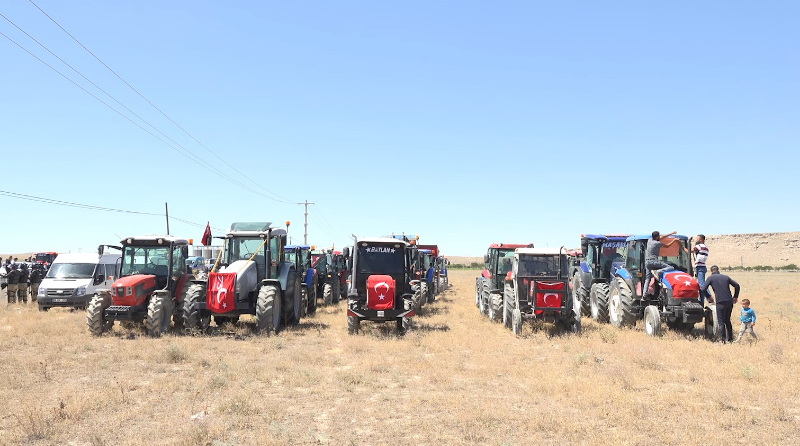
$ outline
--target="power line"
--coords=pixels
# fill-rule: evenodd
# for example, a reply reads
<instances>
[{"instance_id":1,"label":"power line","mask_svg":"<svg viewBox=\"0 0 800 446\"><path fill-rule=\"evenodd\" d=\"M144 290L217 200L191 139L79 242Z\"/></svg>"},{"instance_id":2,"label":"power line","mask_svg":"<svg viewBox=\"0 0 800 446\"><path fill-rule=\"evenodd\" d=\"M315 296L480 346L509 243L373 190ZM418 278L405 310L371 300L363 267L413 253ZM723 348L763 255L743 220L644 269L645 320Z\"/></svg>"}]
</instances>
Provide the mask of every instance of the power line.
<instances>
[{"instance_id":1,"label":"power line","mask_svg":"<svg viewBox=\"0 0 800 446\"><path fill-rule=\"evenodd\" d=\"M164 214L111 208L104 207L60 200L17 193L8 191L0 190L0 195L23 200L39 202L50 204L89 210L112 212L150 216L164 217ZM169 217L172 219L193 226L205 228L205 225L172 216ZM224 231L223 229L211 227L217 231Z\"/></svg>"},{"instance_id":2,"label":"power line","mask_svg":"<svg viewBox=\"0 0 800 446\"><path fill-rule=\"evenodd\" d=\"M207 170L255 194L274 201L281 202L276 199L263 194L233 179L212 166L203 164L209 164L204 161L184 148L186 153L168 143L101 99L37 56L17 42L5 34L0 31L0 34L8 40L52 70L95 99L125 119L183 156ZM198 159L190 157L193 156ZM148 123L152 127L154 127Z\"/></svg>"},{"instance_id":3,"label":"power line","mask_svg":"<svg viewBox=\"0 0 800 446\"><path fill-rule=\"evenodd\" d=\"M294 202L271 191L250 178L230 164L205 145L171 118L142 94L91 51L33 1L28 0L33 5L57 26L100 63L112 73L121 81L162 115L201 146L230 168L246 179L277 198L269 198L275 201L282 201L287 204L292 204Z\"/></svg>"},{"instance_id":4,"label":"power line","mask_svg":"<svg viewBox=\"0 0 800 446\"><path fill-rule=\"evenodd\" d=\"M320 216L324 221L325 223L336 236L336 237L333 238L337 238L346 239L346 237L341 237L341 233L340 235L336 230L328 221L325 217L320 208L318 204L314 204Z\"/></svg>"}]
</instances>

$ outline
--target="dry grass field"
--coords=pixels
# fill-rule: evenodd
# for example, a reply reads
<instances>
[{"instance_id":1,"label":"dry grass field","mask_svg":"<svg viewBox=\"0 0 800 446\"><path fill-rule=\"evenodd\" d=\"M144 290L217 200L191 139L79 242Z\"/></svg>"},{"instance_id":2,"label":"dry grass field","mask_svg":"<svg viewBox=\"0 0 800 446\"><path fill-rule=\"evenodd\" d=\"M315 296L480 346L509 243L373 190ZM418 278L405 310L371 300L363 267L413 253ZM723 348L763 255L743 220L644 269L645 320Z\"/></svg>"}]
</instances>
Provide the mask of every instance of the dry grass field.
<instances>
[{"instance_id":1,"label":"dry grass field","mask_svg":"<svg viewBox=\"0 0 800 446\"><path fill-rule=\"evenodd\" d=\"M544 444L797 444L800 421L799 364L800 303L796 303L800 273L735 273L759 318L756 330L762 341L735 345L715 345L699 337L666 331L662 338L647 338L641 328L622 330L585 321L582 335L560 333L547 326L526 325L523 337L515 338L510 331L481 317L474 305L474 271L452 271L451 288L415 318L415 330L399 338L390 327L363 322L360 335L347 336L344 304L319 310L316 315L274 337L251 336L248 327L227 327L208 336L169 335L156 340L118 326L108 335L93 339L86 330L84 313L61 310L39 313L33 305L0 307L0 444L65 445L239 445L284 444L451 445L474 444L511 445Z\"/></svg>"}]
</instances>

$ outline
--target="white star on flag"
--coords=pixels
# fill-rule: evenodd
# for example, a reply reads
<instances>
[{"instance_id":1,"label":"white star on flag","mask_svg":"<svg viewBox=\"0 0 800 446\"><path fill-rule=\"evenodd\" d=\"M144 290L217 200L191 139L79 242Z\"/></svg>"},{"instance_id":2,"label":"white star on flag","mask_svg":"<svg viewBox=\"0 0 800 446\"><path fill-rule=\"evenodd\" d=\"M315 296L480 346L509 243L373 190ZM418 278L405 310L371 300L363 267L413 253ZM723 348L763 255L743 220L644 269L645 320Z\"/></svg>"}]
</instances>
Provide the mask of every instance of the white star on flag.
<instances>
[{"instance_id":1,"label":"white star on flag","mask_svg":"<svg viewBox=\"0 0 800 446\"><path fill-rule=\"evenodd\" d=\"M222 305L223 308L227 308L227 303L225 302L223 302Z\"/></svg>"},{"instance_id":2,"label":"white star on flag","mask_svg":"<svg viewBox=\"0 0 800 446\"><path fill-rule=\"evenodd\" d=\"M692 285L691 284L691 282L690 281L686 281L684 282L686 286Z\"/></svg>"},{"instance_id":3,"label":"white star on flag","mask_svg":"<svg viewBox=\"0 0 800 446\"><path fill-rule=\"evenodd\" d=\"M380 294L379 297L380 300L383 300L384 299L384 295L382 294Z\"/></svg>"}]
</instances>

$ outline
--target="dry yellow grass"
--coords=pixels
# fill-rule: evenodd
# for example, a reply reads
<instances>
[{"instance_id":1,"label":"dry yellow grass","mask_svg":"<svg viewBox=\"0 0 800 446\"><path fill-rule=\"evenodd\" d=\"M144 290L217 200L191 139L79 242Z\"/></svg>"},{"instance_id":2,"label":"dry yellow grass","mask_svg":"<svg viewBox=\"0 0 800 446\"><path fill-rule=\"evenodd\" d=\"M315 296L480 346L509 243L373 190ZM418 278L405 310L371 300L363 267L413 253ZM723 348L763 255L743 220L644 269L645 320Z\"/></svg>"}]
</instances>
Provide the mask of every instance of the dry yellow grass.
<instances>
[{"instance_id":1,"label":"dry yellow grass","mask_svg":"<svg viewBox=\"0 0 800 446\"><path fill-rule=\"evenodd\" d=\"M32 306L13 305L0 310L0 396L0 444L144 445L359 444L495 444L499 445L556 444L797 444L800 410L798 375L800 310L793 293L800 287L800 275L788 273L736 274L759 317L760 343L724 346L667 331L663 338L647 338L641 329L619 330L586 322L583 335L560 334L546 325L534 329L527 324L522 338L480 316L474 305L474 271L452 271L451 289L416 318L416 328L404 337L396 336L392 327L363 322L361 335L350 337L346 332L344 305L320 309L316 315L274 337L251 336L246 328L232 327L201 338L173 334L156 340L116 326L113 333L96 339L88 336L84 313L54 310L41 314Z\"/></svg>"}]
</instances>

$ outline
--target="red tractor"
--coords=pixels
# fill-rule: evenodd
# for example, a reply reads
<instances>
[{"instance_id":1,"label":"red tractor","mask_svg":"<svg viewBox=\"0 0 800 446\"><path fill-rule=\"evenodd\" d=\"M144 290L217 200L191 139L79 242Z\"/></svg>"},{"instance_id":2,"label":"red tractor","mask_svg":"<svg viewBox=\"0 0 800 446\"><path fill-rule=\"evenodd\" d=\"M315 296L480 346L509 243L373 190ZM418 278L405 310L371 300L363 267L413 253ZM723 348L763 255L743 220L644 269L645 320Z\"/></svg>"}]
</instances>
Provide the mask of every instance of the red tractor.
<instances>
[{"instance_id":1,"label":"red tractor","mask_svg":"<svg viewBox=\"0 0 800 446\"><path fill-rule=\"evenodd\" d=\"M100 290L93 298L87 307L87 325L91 334L97 336L111 329L117 320L131 324L144 323L148 334L156 337L167 331L173 318L177 329L183 326L182 308L189 285L194 278L187 270L185 261L188 255L188 244L186 240L167 235L161 236L128 237L120 241L123 246L120 269L120 278L113 283L110 290Z\"/></svg>"}]
</instances>

